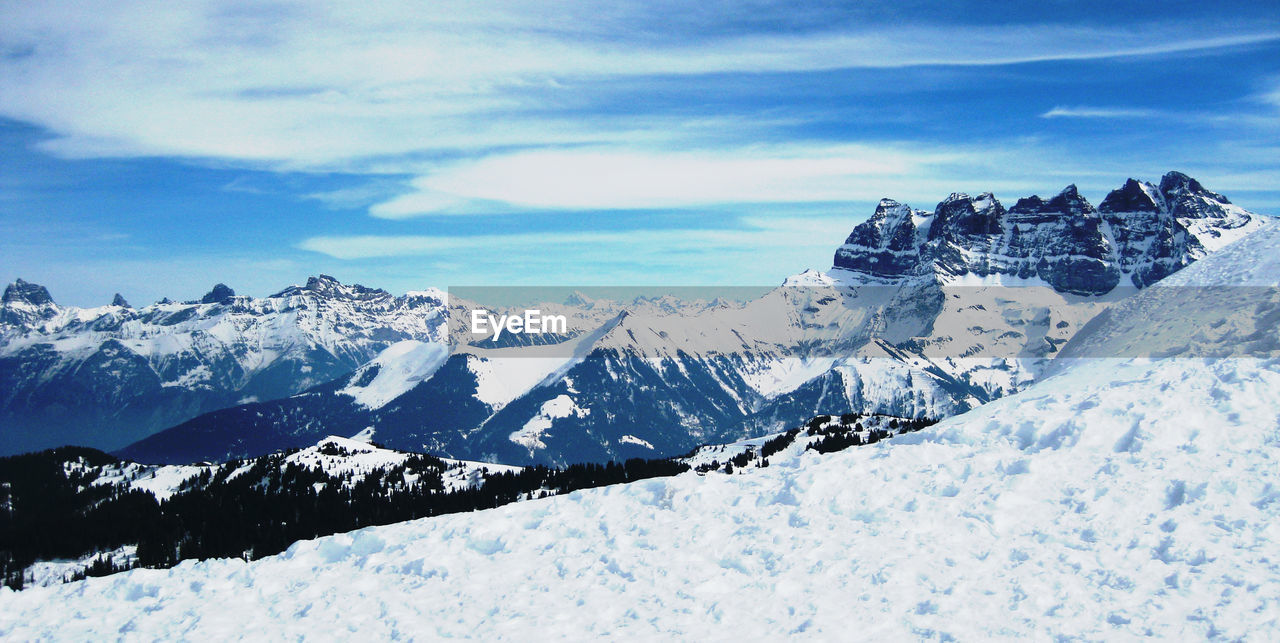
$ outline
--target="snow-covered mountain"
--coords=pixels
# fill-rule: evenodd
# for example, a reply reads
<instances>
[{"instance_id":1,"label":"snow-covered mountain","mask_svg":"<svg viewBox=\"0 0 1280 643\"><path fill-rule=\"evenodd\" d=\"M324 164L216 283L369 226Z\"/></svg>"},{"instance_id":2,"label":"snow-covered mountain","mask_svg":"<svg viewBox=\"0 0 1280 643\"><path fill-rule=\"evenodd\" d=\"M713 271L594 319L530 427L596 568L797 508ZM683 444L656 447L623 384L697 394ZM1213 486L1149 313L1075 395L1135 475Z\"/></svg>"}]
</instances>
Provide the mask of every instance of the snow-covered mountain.
<instances>
[{"instance_id":1,"label":"snow-covered mountain","mask_svg":"<svg viewBox=\"0 0 1280 643\"><path fill-rule=\"evenodd\" d=\"M69 443L115 449L202 413L255 400L286 397L347 374L398 341L443 342L445 335L444 293L435 290L394 296L384 291L340 283L323 275L265 298L240 297L221 283L199 301L180 303L165 301L135 309L118 296L111 306L84 308L58 306L45 288L19 280L5 289L0 315L0 455Z\"/></svg>"},{"instance_id":2,"label":"snow-covered mountain","mask_svg":"<svg viewBox=\"0 0 1280 643\"><path fill-rule=\"evenodd\" d=\"M538 345L468 341L460 335L471 303L455 298L450 305L452 352L444 359L422 346L401 345L378 358L369 368L288 399L247 405L207 414L128 447L121 454L142 461L173 462L246 456L309 443L326 434L348 434L370 425L388 446L509 463L562 463L674 455L706 443L721 443L772 432L819 413L876 413L912 417L947 417L1028 386L1063 345L1098 312L1149 284L1154 276L1190 264L1228 241L1256 231L1267 218L1243 211L1180 173L1169 173L1158 187L1132 181L1109 195L1098 211L1071 186L1052 198L1027 197L1007 210L992 196L950 195L931 214L886 199L840 246L830 272L806 271L756 299L688 302L649 299L623 303L577 295L548 309L567 311L576 323L566 337ZM1151 207L1128 194L1134 185L1151 200Z\"/></svg>"},{"instance_id":3,"label":"snow-covered mountain","mask_svg":"<svg viewBox=\"0 0 1280 643\"><path fill-rule=\"evenodd\" d=\"M1232 358L1121 358L1060 360L1052 374L1024 390L917 432L822 458L778 458L743 475L681 475L295 543L286 553L253 562L212 560L165 570L139 570L69 586L0 593L0 636L17 638L138 636L282 636L358 630L361 636L518 637L532 631L552 637L709 638L789 634L819 639L1162 638L1274 639L1280 631L1274 615L1280 604L1280 478L1275 401L1280 395L1280 326L1274 323L1280 279L1280 226L1271 224L1153 286L1084 328L1062 352L1121 354L1147 345L1139 329L1159 321L1162 341ZM1201 285L1241 293L1229 298L1185 299L1186 288Z\"/></svg>"},{"instance_id":4,"label":"snow-covered mountain","mask_svg":"<svg viewBox=\"0 0 1280 643\"><path fill-rule=\"evenodd\" d=\"M870 220L856 227L835 256L834 269L893 282L924 275L951 278L964 276L1013 278L1038 282L1060 292L1102 296L1120 285L1146 286L1259 228L1263 219L1246 211L1182 173L1170 171L1157 186L1132 179L1107 195L1097 210L1072 185L1048 200L1035 196L1020 199L1008 210L991 194L952 194L931 212L914 209L891 199L882 200Z\"/></svg>"}]
</instances>

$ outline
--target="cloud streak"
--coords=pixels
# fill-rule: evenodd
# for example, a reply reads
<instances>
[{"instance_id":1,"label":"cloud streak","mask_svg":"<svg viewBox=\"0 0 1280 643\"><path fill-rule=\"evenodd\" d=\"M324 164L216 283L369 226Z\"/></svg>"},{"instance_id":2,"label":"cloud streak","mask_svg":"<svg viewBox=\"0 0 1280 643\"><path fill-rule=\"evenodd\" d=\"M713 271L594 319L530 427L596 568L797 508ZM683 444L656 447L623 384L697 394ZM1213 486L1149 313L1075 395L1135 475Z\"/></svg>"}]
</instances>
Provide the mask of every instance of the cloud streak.
<instances>
[{"instance_id":1,"label":"cloud streak","mask_svg":"<svg viewBox=\"0 0 1280 643\"><path fill-rule=\"evenodd\" d=\"M1114 119L1152 118L1159 115L1158 111L1149 109L1077 106L1073 107L1063 106L1057 106L1041 114L1041 118L1051 119L1056 118Z\"/></svg>"},{"instance_id":2,"label":"cloud streak","mask_svg":"<svg viewBox=\"0 0 1280 643\"><path fill-rule=\"evenodd\" d=\"M444 164L412 181L406 193L370 206L369 213L378 218L403 219L426 215L482 215L503 212L619 211L632 210L695 209L714 206L873 202L885 196L929 206L953 190L1026 194L1038 190L1057 190L1063 186L1045 185L1044 178L1059 175L1078 183L1088 175L1108 177L1127 171L1096 162L1090 168L1076 167L1069 152L1030 139L950 145L928 145L909 143L853 144L818 143L765 145L694 152L670 151L639 151L623 147L510 152Z\"/></svg>"},{"instance_id":3,"label":"cloud streak","mask_svg":"<svg viewBox=\"0 0 1280 643\"><path fill-rule=\"evenodd\" d=\"M529 209L643 209L678 208L723 203L769 203L838 201L864 198L869 183L893 183L893 177L911 174L928 164L955 159L955 155L913 152L886 147L816 145L719 150L713 153L649 152L609 149L536 151L497 155L445 166L412 182L414 191L371 207L371 214L389 219L427 214L467 212L471 203L482 209L493 203Z\"/></svg>"}]
</instances>

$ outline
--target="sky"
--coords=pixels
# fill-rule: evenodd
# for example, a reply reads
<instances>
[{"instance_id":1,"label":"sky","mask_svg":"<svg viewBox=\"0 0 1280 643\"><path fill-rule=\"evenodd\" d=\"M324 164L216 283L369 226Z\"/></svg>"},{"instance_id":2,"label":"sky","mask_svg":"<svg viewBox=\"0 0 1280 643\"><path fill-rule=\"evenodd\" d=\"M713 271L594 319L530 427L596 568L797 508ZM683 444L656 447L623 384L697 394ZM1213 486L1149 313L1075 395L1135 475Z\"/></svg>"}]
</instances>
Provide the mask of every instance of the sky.
<instances>
[{"instance_id":1,"label":"sky","mask_svg":"<svg viewBox=\"0 0 1280 643\"><path fill-rule=\"evenodd\" d=\"M1050 196L1072 182L1095 204L1129 177L1154 181L1176 168L1257 213L1280 214L1280 12L1262 2L1116 2L959 2L609 1L265 2L0 2L0 279L41 282L61 304L104 305L118 291L138 306L165 297L192 300L222 281L242 294L266 295L320 273L397 292L433 287L509 285L769 285L808 268L827 269L835 249L883 196L929 210L951 192L993 192L1006 204L1032 193Z\"/></svg>"}]
</instances>

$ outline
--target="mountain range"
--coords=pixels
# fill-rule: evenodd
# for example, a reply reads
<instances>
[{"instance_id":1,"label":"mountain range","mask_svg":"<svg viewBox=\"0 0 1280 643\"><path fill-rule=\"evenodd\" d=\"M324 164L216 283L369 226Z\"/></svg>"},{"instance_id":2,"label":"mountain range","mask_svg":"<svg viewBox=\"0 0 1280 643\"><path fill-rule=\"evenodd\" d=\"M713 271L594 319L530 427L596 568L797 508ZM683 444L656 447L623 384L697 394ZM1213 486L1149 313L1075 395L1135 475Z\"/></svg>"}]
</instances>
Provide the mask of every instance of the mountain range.
<instances>
[{"instance_id":1,"label":"mountain range","mask_svg":"<svg viewBox=\"0 0 1280 643\"><path fill-rule=\"evenodd\" d=\"M1262 226L1267 218L1247 212L1183 174L1170 172L1157 185L1130 179L1095 208L1071 185L1052 198L1026 197L1007 208L992 195L952 194L928 212L887 199L847 237L827 272L808 271L749 301L612 300L576 295L557 305L575 319L568 335L530 346L473 340L460 335L460 323L479 303L433 290L399 297L321 276L267 298L252 300L217 288L200 302L157 304L138 310L117 305L94 309L61 308L39 287L19 281L6 291L0 325L0 382L6 383L4 451L13 452L68 442L120 449L119 455L142 462L179 463L255 456L368 430L389 447L473 460L547 464L674 455L698 446L769 433L819 413L873 413L934 418L952 415L1029 386L1076 331L1105 308Z\"/></svg>"},{"instance_id":2,"label":"mountain range","mask_svg":"<svg viewBox=\"0 0 1280 643\"><path fill-rule=\"evenodd\" d=\"M430 636L499 638L531 631L574 640L609 634L644 639L746 637L789 634L816 639L1252 639L1276 628L1280 500L1276 398L1280 392L1280 226L1273 223L1122 300L1090 320L1060 351L1063 356L1134 353L1155 336L1164 347L1202 347L1198 354L1236 356L1226 359L1142 359L1055 359L1035 385L904 436L815 458L798 448L769 453L769 466L734 467L734 475L688 473L593 489L502 507L369 528L294 543L281 553L249 562L236 558L193 561L168 569L140 569L79 583L0 594L0 634L11 639L166 637L177 631L198 639L245 631L277 638L324 630L390 639L424 631ZM740 450L702 449L693 458L734 459ZM1188 289L1206 288L1229 296L1187 299Z\"/></svg>"}]
</instances>

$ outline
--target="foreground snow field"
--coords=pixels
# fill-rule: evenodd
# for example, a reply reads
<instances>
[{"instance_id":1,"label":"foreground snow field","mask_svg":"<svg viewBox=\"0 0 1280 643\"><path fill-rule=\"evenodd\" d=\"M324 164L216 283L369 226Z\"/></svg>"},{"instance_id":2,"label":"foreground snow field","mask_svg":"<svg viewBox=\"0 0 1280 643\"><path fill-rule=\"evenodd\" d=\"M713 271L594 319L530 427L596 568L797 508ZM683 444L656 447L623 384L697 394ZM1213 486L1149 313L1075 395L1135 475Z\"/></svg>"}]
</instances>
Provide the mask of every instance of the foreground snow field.
<instances>
[{"instance_id":1,"label":"foreground snow field","mask_svg":"<svg viewBox=\"0 0 1280 643\"><path fill-rule=\"evenodd\" d=\"M1255 360L1211 362L1087 363L1058 378L1059 393L1041 386L923 432L805 462L777 460L750 475L682 476L594 490L477 513L446 516L298 543L284 554L252 563L223 560L183 564L169 571L140 570L68 585L0 595L0 633L7 638L53 636L74 638L262 635L328 638L527 635L532 629L551 635L759 637L795 633L832 637L1154 634L1173 637L1242 636L1280 630L1280 474L1275 465L1280 362Z\"/></svg>"},{"instance_id":2,"label":"foreground snow field","mask_svg":"<svg viewBox=\"0 0 1280 643\"><path fill-rule=\"evenodd\" d=\"M228 559L184 564L170 570L142 570L56 587L0 592L0 636L7 638L190 638L229 637L398 638L568 636L763 638L791 634L830 639L1014 636L1112 638L1141 635L1275 639L1280 631L1280 359L1256 356L1227 359L1081 359L1029 389L913 434L819 458L771 457L771 466L745 475L681 476L597 489L475 513L445 516L297 543L284 554L250 563ZM1280 228L1274 225L1169 279L1276 285ZM1153 288L1123 314L1148 315L1178 294ZM1253 340L1274 351L1277 330L1260 304ZM1224 335L1200 334L1197 342L1235 342L1239 325L1221 324ZM1093 346L1107 342L1107 319L1091 326Z\"/></svg>"}]
</instances>

